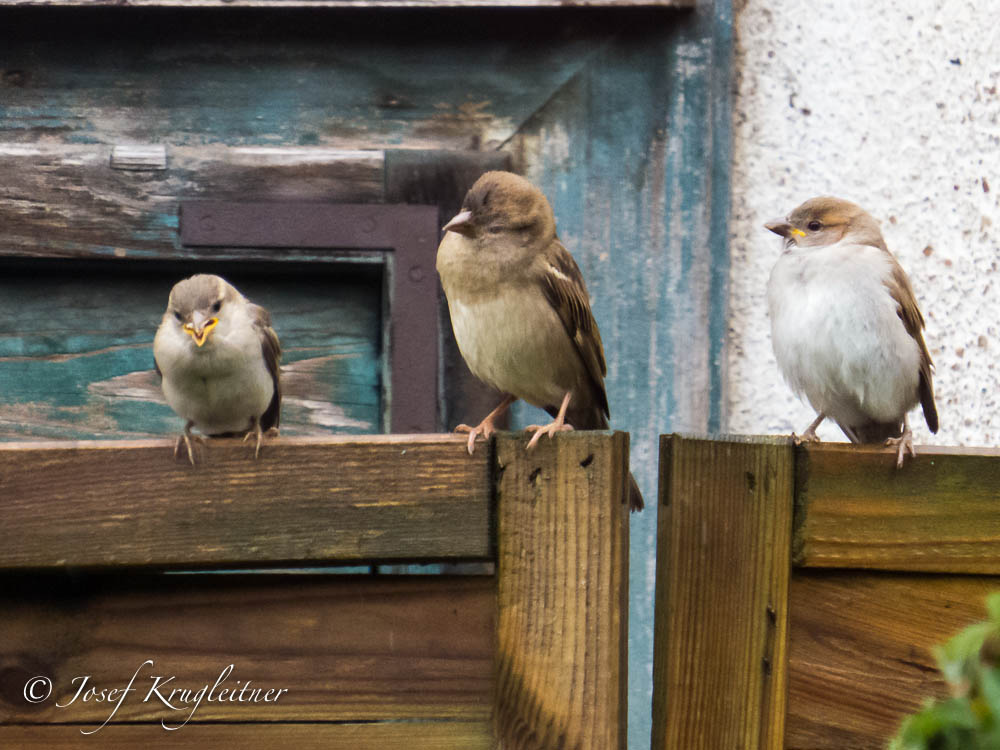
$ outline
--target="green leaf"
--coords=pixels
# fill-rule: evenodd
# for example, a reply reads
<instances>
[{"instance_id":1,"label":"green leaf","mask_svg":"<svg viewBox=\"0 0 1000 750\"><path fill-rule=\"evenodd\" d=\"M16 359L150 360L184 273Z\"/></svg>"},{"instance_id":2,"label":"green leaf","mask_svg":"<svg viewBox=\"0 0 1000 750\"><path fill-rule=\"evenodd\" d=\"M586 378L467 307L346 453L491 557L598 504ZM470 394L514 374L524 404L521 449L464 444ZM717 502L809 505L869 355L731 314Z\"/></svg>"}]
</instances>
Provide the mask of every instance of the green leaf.
<instances>
[{"instance_id":1,"label":"green leaf","mask_svg":"<svg viewBox=\"0 0 1000 750\"><path fill-rule=\"evenodd\" d=\"M954 685L959 685L973 678L978 669L979 653L987 637L997 631L995 626L991 621L971 625L956 635L945 644L933 650L941 671L948 682Z\"/></svg>"},{"instance_id":2,"label":"green leaf","mask_svg":"<svg viewBox=\"0 0 1000 750\"><path fill-rule=\"evenodd\" d=\"M990 620L1000 628L1000 592L994 592L987 597L986 604Z\"/></svg>"},{"instance_id":3,"label":"green leaf","mask_svg":"<svg viewBox=\"0 0 1000 750\"><path fill-rule=\"evenodd\" d=\"M1000 666L996 665L1000 657L1000 592L986 599L990 620L969 626L934 650L941 671L957 696L947 700L926 703L920 711L904 719L896 736L889 745L889 750L1000 750Z\"/></svg>"}]
</instances>

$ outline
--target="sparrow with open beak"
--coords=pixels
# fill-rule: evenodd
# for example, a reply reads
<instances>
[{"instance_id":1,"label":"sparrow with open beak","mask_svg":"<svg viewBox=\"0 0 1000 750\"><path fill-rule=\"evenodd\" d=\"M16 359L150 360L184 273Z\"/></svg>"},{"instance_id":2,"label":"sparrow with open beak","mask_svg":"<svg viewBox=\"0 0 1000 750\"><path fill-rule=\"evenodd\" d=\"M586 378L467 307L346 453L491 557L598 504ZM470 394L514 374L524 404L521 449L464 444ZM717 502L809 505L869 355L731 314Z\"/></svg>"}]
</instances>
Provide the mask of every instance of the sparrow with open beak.
<instances>
[{"instance_id":1,"label":"sparrow with open beak","mask_svg":"<svg viewBox=\"0 0 1000 750\"><path fill-rule=\"evenodd\" d=\"M925 324L907 275L887 247L876 221L858 205L833 197L818 197L801 204L786 218L766 223L766 228L784 238L784 251L773 268L767 288L774 354L784 377L798 395L804 395L819 415L797 441L817 440L815 430L826 417L833 418L853 443L885 443L897 446L897 466L902 467L906 451L915 455L907 413L920 403L930 432L938 431L938 419L932 385L932 362L921 332Z\"/></svg>"},{"instance_id":2,"label":"sparrow with open beak","mask_svg":"<svg viewBox=\"0 0 1000 750\"><path fill-rule=\"evenodd\" d=\"M527 180L510 172L491 171L481 176L467 193L461 211L447 223L437 256L437 267L447 299L457 345L474 375L506 394L501 403L475 427L460 424L455 430L469 433L467 448L471 455L477 436L489 437L495 430L494 422L519 398L545 410L555 419L547 425L530 425L527 430L534 432L527 449L533 448L542 436L569 429L607 429L609 409L604 383L606 366L600 334L593 315L583 277L575 261L557 237L553 211L544 194ZM629 504L632 511L643 507L641 493L630 474Z\"/></svg>"},{"instance_id":3,"label":"sparrow with open beak","mask_svg":"<svg viewBox=\"0 0 1000 750\"><path fill-rule=\"evenodd\" d=\"M281 398L279 367L281 348L267 310L250 302L220 276L199 274L177 283L170 292L167 307L154 339L154 358L166 401L187 423L175 446L175 457L185 445L190 463L196 463L192 440L203 442L204 438L190 432L193 427L208 436L244 435L244 440L256 437L255 457L259 455L263 432L278 427Z\"/></svg>"}]
</instances>

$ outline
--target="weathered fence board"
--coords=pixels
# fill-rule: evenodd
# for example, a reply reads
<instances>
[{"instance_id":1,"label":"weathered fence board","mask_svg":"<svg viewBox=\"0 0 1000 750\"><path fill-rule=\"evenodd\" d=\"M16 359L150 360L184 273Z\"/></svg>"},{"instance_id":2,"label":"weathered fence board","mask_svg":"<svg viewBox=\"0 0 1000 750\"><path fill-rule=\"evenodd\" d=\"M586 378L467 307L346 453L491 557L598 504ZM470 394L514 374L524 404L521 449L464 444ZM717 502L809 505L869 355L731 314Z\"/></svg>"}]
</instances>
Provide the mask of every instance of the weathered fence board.
<instances>
[{"instance_id":1,"label":"weathered fence board","mask_svg":"<svg viewBox=\"0 0 1000 750\"><path fill-rule=\"evenodd\" d=\"M0 5L32 6L80 7L89 6L188 7L301 8L494 8L599 7L612 8L647 7L682 8L694 6L695 0L0 0Z\"/></svg>"},{"instance_id":2,"label":"weathered fence board","mask_svg":"<svg viewBox=\"0 0 1000 750\"><path fill-rule=\"evenodd\" d=\"M788 441L768 438L725 441L702 440L674 435L662 438L660 460L661 486L657 567L657 636L654 655L653 749L662 749L781 748L784 732L788 564L791 537L793 454Z\"/></svg>"},{"instance_id":3,"label":"weathered fence board","mask_svg":"<svg viewBox=\"0 0 1000 750\"><path fill-rule=\"evenodd\" d=\"M121 566L211 566L272 564L282 562L489 558L493 551L490 530L491 490L488 449L471 458L461 447L461 435L268 439L256 461L251 444L232 439L210 441L198 466L191 467L184 456L174 459L172 441L89 441L73 443L0 444L0 483L4 498L4 522L0 530L0 569Z\"/></svg>"},{"instance_id":4,"label":"weathered fence board","mask_svg":"<svg viewBox=\"0 0 1000 750\"><path fill-rule=\"evenodd\" d=\"M788 716L785 746L789 750L883 750L905 715L919 710L927 697L949 698L948 687L938 672L931 650L971 623L982 619L985 595L1000 589L1000 577L949 576L848 571L798 571L793 575L790 596Z\"/></svg>"},{"instance_id":5,"label":"weathered fence board","mask_svg":"<svg viewBox=\"0 0 1000 750\"><path fill-rule=\"evenodd\" d=\"M124 688L134 676L146 691L157 675L193 692L214 684L231 663L226 679L289 692L279 701L253 706L205 701L188 724L168 734L159 724L177 712L142 700L124 701L100 741L109 748L180 738L203 747L313 746L308 742L355 748L474 748L625 747L629 514L625 503L629 441L626 433L582 432L559 435L527 453L525 434L504 433L469 456L462 436L274 439L256 462L237 440L215 441L197 468L173 457L169 442L95 442L0 445L0 478L6 514L0 553L0 742L17 746L78 747L80 730L94 731L111 711L107 701L72 702L81 676L90 675L94 688ZM497 562L493 576L334 576L323 573L164 574L161 567L232 564L259 565L390 559L432 560L468 554ZM34 704L23 697L30 680L49 676L55 685L51 698Z\"/></svg>"},{"instance_id":6,"label":"weathered fence board","mask_svg":"<svg viewBox=\"0 0 1000 750\"><path fill-rule=\"evenodd\" d=\"M74 699L81 686L78 676L91 675L85 688L112 689L132 684L137 691L124 698L112 721L178 726L186 722L293 722L447 718L486 721L491 713L493 645L496 602L495 583L490 577L403 576L397 577L286 575L143 576L7 580L0 596L0 641L4 648L0 718L3 723L76 723L93 730L109 717L117 701ZM195 708L170 690L215 685L230 664L234 666L213 691L217 698L222 689L287 690L272 701L258 700L202 700ZM38 704L10 700L22 697L26 681L41 674L53 680L52 697Z\"/></svg>"},{"instance_id":7,"label":"weathered fence board","mask_svg":"<svg viewBox=\"0 0 1000 750\"><path fill-rule=\"evenodd\" d=\"M654 706L654 749L739 747L743 750L882 750L905 715L918 710L927 698L947 695L947 687L938 673L931 648L982 617L985 596L1000 587L1000 450L918 447L918 456L897 470L894 451L882 447L823 444L795 447L784 438L688 438L675 435L661 439L661 522L659 527ZM795 509L794 527L785 526Z\"/></svg>"},{"instance_id":8,"label":"weathered fence board","mask_svg":"<svg viewBox=\"0 0 1000 750\"><path fill-rule=\"evenodd\" d=\"M564 435L554 441L544 438L532 453L526 455L523 437L499 436L496 443L498 482L498 592L496 718L497 737L504 750L529 750L555 748L594 748L624 750L626 741L627 687L628 541L629 522L626 498L628 435L614 432L609 450L607 435L581 432Z\"/></svg>"},{"instance_id":9,"label":"weathered fence board","mask_svg":"<svg viewBox=\"0 0 1000 750\"><path fill-rule=\"evenodd\" d=\"M154 747L158 750L187 750L193 747L250 750L273 750L277 748L294 748L300 750L490 750L493 746L487 722L434 721L420 722L342 724L191 724L180 730L169 732L147 725L109 725L92 737L81 736L80 727L73 725L28 726L0 726L0 746L30 750L59 750L92 746L108 750L133 750L138 747ZM81 728L88 732L92 727Z\"/></svg>"},{"instance_id":10,"label":"weathered fence board","mask_svg":"<svg viewBox=\"0 0 1000 750\"><path fill-rule=\"evenodd\" d=\"M892 450L839 444L806 447L798 453L797 466L795 561L799 566L987 574L1000 575L1000 449L920 447L917 455L897 471Z\"/></svg>"}]
</instances>

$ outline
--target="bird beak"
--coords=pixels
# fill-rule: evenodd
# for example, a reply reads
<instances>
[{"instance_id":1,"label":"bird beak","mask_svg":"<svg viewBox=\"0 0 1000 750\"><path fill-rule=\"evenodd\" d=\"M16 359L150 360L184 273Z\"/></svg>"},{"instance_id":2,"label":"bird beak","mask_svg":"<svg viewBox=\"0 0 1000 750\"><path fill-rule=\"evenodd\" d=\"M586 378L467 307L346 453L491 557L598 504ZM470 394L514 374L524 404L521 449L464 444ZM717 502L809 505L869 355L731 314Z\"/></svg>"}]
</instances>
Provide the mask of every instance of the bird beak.
<instances>
[{"instance_id":1,"label":"bird beak","mask_svg":"<svg viewBox=\"0 0 1000 750\"><path fill-rule=\"evenodd\" d=\"M799 237L805 237L806 233L799 229L794 227L785 219L776 219L768 222L764 224L765 228L787 239L793 239Z\"/></svg>"},{"instance_id":2,"label":"bird beak","mask_svg":"<svg viewBox=\"0 0 1000 750\"><path fill-rule=\"evenodd\" d=\"M191 336L194 341L199 348L203 346L211 332L218 323L218 317L211 317L206 320L201 313L195 312L193 318L193 322L184 324L183 328L184 332Z\"/></svg>"},{"instance_id":3,"label":"bird beak","mask_svg":"<svg viewBox=\"0 0 1000 750\"><path fill-rule=\"evenodd\" d=\"M443 227L443 231L452 231L468 237L473 237L473 228L471 224L472 216L472 212L468 210L463 210L455 216Z\"/></svg>"}]
</instances>

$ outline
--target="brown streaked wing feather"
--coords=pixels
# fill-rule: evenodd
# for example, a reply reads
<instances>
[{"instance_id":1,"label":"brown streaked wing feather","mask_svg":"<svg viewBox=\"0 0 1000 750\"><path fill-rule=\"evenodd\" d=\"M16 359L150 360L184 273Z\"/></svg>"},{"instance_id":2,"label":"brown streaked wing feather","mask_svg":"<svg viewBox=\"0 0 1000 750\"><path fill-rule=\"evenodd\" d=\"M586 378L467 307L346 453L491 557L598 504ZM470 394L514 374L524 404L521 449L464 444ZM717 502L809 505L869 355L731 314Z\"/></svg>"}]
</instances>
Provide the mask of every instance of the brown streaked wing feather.
<instances>
[{"instance_id":1,"label":"brown streaked wing feather","mask_svg":"<svg viewBox=\"0 0 1000 750\"><path fill-rule=\"evenodd\" d=\"M894 257L889 253L892 263L892 274L886 285L897 304L897 312L907 331L918 343L920 350L920 372L919 395L926 422L932 433L936 433L938 429L938 416L933 392L932 375L932 361L922 334L925 323L919 308L910 282L904 271Z\"/></svg>"},{"instance_id":2,"label":"brown streaked wing feather","mask_svg":"<svg viewBox=\"0 0 1000 750\"><path fill-rule=\"evenodd\" d=\"M266 430L280 425L281 388L280 383L280 368L281 346L276 333L272 327L270 315L266 309L258 305L249 303L250 312L260 339L262 352L267 369L271 375L274 387L274 393L270 403L260 419L261 429Z\"/></svg>"},{"instance_id":3,"label":"brown streaked wing feather","mask_svg":"<svg viewBox=\"0 0 1000 750\"><path fill-rule=\"evenodd\" d=\"M603 381L607 371L600 334L591 309L585 283L576 262L559 240L555 239L542 255L547 264L541 280L541 285L546 298L560 318L586 368L592 384L593 398L595 404L606 419L609 414L609 407Z\"/></svg>"}]
</instances>

